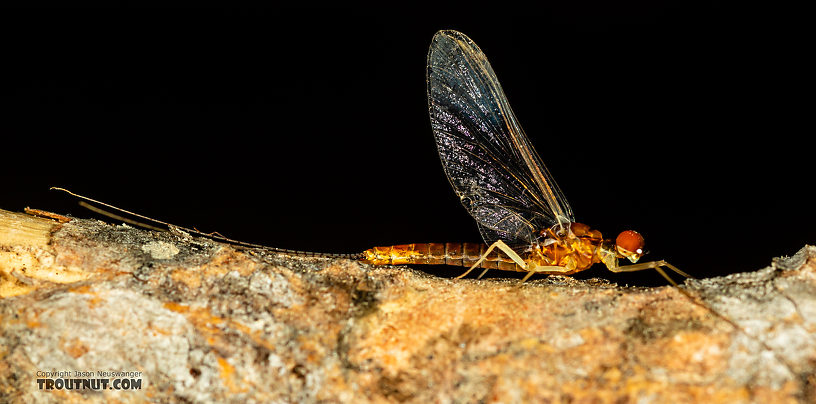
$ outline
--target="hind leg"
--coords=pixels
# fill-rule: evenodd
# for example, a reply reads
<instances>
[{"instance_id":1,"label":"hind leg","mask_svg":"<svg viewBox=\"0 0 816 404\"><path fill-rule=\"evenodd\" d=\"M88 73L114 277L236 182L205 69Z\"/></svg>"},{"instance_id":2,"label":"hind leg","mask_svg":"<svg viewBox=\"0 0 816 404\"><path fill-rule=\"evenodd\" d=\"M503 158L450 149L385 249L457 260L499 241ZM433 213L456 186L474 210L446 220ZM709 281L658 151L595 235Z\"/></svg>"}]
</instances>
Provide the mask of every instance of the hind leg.
<instances>
[{"instance_id":1,"label":"hind leg","mask_svg":"<svg viewBox=\"0 0 816 404\"><path fill-rule=\"evenodd\" d=\"M479 260L464 273L454 279L461 279L481 264L492 251L497 248L513 260L519 267L523 268L528 272L520 282L522 283L529 279L533 274L538 273L556 274L561 273L569 273L573 271L565 267L557 266L536 266L531 268L530 264L526 263L520 256L505 243L499 240L488 247L488 248ZM479 275L479 279L484 276L488 269L486 269Z\"/></svg>"},{"instance_id":2,"label":"hind leg","mask_svg":"<svg viewBox=\"0 0 816 404\"><path fill-rule=\"evenodd\" d=\"M489 246L488 248L478 261L465 272L454 279L461 279L482 263L492 251L496 248L503 252L509 257L518 265L523 268L527 268L527 263L514 251L505 243L500 239ZM478 276L480 278L486 273L487 269Z\"/></svg>"},{"instance_id":3,"label":"hind leg","mask_svg":"<svg viewBox=\"0 0 816 404\"><path fill-rule=\"evenodd\" d=\"M525 277L521 279L520 283L522 283L529 279L533 274L539 273L552 274L570 273L575 272L566 267L558 266L537 266L529 270Z\"/></svg>"}]
</instances>

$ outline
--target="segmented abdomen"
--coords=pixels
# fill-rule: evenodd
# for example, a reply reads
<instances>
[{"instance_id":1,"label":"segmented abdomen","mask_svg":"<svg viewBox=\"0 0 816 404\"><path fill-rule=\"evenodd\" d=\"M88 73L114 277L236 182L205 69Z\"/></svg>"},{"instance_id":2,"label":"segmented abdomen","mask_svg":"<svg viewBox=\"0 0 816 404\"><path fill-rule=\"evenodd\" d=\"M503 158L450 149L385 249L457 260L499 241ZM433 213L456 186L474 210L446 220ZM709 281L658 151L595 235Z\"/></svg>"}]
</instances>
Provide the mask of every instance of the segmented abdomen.
<instances>
[{"instance_id":1,"label":"segmented abdomen","mask_svg":"<svg viewBox=\"0 0 816 404\"><path fill-rule=\"evenodd\" d=\"M382 247L375 247L363 252L363 261L375 265L429 264L462 266L469 267L476 263L486 250L487 246L480 243L417 243ZM484 268L523 272L522 268L497 249L494 249L478 267Z\"/></svg>"}]
</instances>

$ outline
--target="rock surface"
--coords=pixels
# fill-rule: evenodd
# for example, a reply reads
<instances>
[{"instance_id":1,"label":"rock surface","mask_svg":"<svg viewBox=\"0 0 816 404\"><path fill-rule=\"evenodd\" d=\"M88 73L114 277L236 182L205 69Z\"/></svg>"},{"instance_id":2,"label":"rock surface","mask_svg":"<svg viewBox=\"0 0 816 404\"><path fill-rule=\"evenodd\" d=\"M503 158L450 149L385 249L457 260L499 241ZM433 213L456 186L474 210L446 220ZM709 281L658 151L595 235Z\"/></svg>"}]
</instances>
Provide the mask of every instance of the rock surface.
<instances>
[{"instance_id":1,"label":"rock surface","mask_svg":"<svg viewBox=\"0 0 816 404\"><path fill-rule=\"evenodd\" d=\"M755 272L687 282L683 287L696 302L673 287L623 288L598 279L583 281L557 276L520 284L515 280L456 280L433 277L406 267L374 267L352 261L289 257L235 247L179 233L153 232L78 218L64 224L0 210L0 402L395 402L592 402L609 403L756 402L815 402L816 390L816 248L807 246L794 256ZM128 379L138 390L39 388L37 379ZM68 371L67 378L42 373ZM75 378L75 371L92 372Z\"/></svg>"}]
</instances>

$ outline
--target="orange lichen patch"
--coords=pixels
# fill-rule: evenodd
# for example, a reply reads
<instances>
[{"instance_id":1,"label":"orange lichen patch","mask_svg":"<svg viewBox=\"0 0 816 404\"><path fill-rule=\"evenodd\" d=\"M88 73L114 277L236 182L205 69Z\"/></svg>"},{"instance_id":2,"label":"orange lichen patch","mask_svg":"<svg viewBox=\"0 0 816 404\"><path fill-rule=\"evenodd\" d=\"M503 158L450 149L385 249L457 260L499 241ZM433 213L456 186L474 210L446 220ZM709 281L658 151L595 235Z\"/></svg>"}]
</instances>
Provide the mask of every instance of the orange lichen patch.
<instances>
[{"instance_id":1,"label":"orange lichen patch","mask_svg":"<svg viewBox=\"0 0 816 404\"><path fill-rule=\"evenodd\" d=\"M239 330L255 343L270 350L274 349L274 345L267 341L260 330L253 330L249 327L239 322L223 318L212 314L208 308L204 307L194 307L171 302L168 302L163 305L167 309L184 315L205 338L210 345L221 345L228 346L229 344L222 333L222 328Z\"/></svg>"},{"instance_id":2,"label":"orange lichen patch","mask_svg":"<svg viewBox=\"0 0 816 404\"><path fill-rule=\"evenodd\" d=\"M325 367L323 383L319 387L316 398L320 402L345 402L347 403L358 402L361 400L354 400L357 396L352 388L349 384L346 375L346 370L334 364Z\"/></svg>"},{"instance_id":3,"label":"orange lichen patch","mask_svg":"<svg viewBox=\"0 0 816 404\"><path fill-rule=\"evenodd\" d=\"M796 390L793 382L786 383L779 390L765 387L749 389L742 385L734 384L732 380L722 379L715 388L708 384L679 383L671 378L661 377L654 377L646 368L638 368L635 374L631 374L619 384L617 389L611 389L607 386L587 380L582 383L577 381L564 384L560 386L560 394L566 394L578 402L598 400L613 402L624 397L633 402L650 398L655 402L690 403L724 403L753 402L794 403L798 402L795 395Z\"/></svg>"},{"instance_id":4,"label":"orange lichen patch","mask_svg":"<svg viewBox=\"0 0 816 404\"><path fill-rule=\"evenodd\" d=\"M166 309L183 314L198 328L209 329L213 329L224 322L224 319L214 315L205 307L195 307L171 302L167 302L163 305Z\"/></svg>"},{"instance_id":5,"label":"orange lichen patch","mask_svg":"<svg viewBox=\"0 0 816 404\"><path fill-rule=\"evenodd\" d=\"M83 285L75 287L74 287L68 290L74 293L87 294L96 294L89 285Z\"/></svg>"},{"instance_id":6,"label":"orange lichen patch","mask_svg":"<svg viewBox=\"0 0 816 404\"><path fill-rule=\"evenodd\" d=\"M229 324L237 330L243 333L249 337L253 342L270 350L274 350L274 344L270 343L264 336L260 330L253 330L249 327L243 324L236 321L230 321Z\"/></svg>"},{"instance_id":7,"label":"orange lichen patch","mask_svg":"<svg viewBox=\"0 0 816 404\"><path fill-rule=\"evenodd\" d=\"M177 268L172 271L170 275L173 281L183 283L188 287L192 289L196 289L200 288L201 284L201 280L202 272L199 268L195 269Z\"/></svg>"},{"instance_id":8,"label":"orange lichen patch","mask_svg":"<svg viewBox=\"0 0 816 404\"><path fill-rule=\"evenodd\" d=\"M48 394L53 395L58 398L56 401L66 403L75 402L72 400L74 397L74 393L70 390L54 390L50 390Z\"/></svg>"},{"instance_id":9,"label":"orange lichen patch","mask_svg":"<svg viewBox=\"0 0 816 404\"><path fill-rule=\"evenodd\" d=\"M231 271L236 271L243 276L248 276L260 268L260 264L252 260L246 254L239 254L230 248L224 248L221 253L214 256L212 260L203 268L207 276L222 276Z\"/></svg>"},{"instance_id":10,"label":"orange lichen patch","mask_svg":"<svg viewBox=\"0 0 816 404\"><path fill-rule=\"evenodd\" d=\"M305 353L307 362L313 364L319 363L326 355L326 345L324 341L322 341L319 335L309 334L311 335L304 335L298 336L297 341L302 351Z\"/></svg>"},{"instance_id":11,"label":"orange lichen patch","mask_svg":"<svg viewBox=\"0 0 816 404\"><path fill-rule=\"evenodd\" d=\"M232 382L232 377L235 372L235 370L233 366L229 364L227 360L221 357L217 358L219 365L221 378L227 381Z\"/></svg>"},{"instance_id":12,"label":"orange lichen patch","mask_svg":"<svg viewBox=\"0 0 816 404\"><path fill-rule=\"evenodd\" d=\"M149 327L153 332L153 335L160 334L166 336L175 334L174 332L165 328L157 327L156 326L151 324Z\"/></svg>"},{"instance_id":13,"label":"orange lichen patch","mask_svg":"<svg viewBox=\"0 0 816 404\"><path fill-rule=\"evenodd\" d=\"M226 344L218 328L219 325L224 323L224 319L214 315L205 307L194 307L171 302L166 302L163 306L167 309L184 315L203 336L209 345L217 345Z\"/></svg>"},{"instance_id":14,"label":"orange lichen patch","mask_svg":"<svg viewBox=\"0 0 816 404\"><path fill-rule=\"evenodd\" d=\"M568 381L550 389L539 385L537 391L544 391L548 393L548 399L558 402L636 402L644 400L651 402L691 403L704 402L710 403L731 402L743 402L747 397L744 391L736 390L727 391L718 390L720 396L716 397L712 395L701 401L695 398L696 386L684 386L680 388L664 380L650 379L647 373L633 373L631 369L626 377L615 384L608 385L595 379L583 378ZM527 400L537 397L536 392L527 390ZM644 369L639 369L634 372L642 372ZM503 395L508 393L504 390Z\"/></svg>"},{"instance_id":15,"label":"orange lichen patch","mask_svg":"<svg viewBox=\"0 0 816 404\"><path fill-rule=\"evenodd\" d=\"M774 389L764 386L758 386L755 388L751 389L751 395L755 402L766 403L778 402L781 403L799 403L800 401L797 397L799 390L797 383L791 380L786 382L780 389ZM809 395L805 397L804 401L813 402L813 395ZM703 401L705 397L701 397L701 401Z\"/></svg>"},{"instance_id":16,"label":"orange lichen patch","mask_svg":"<svg viewBox=\"0 0 816 404\"><path fill-rule=\"evenodd\" d=\"M163 304L163 307L174 312L186 314L187 313L191 310L190 307L191 306L179 304L174 302L167 302Z\"/></svg>"},{"instance_id":17,"label":"orange lichen patch","mask_svg":"<svg viewBox=\"0 0 816 404\"><path fill-rule=\"evenodd\" d=\"M542 308L531 307L516 294L490 292L488 297L478 289L473 290L458 284L423 291L409 289L399 298L382 303L377 313L366 319L368 332L360 342L358 351L349 354L355 361L375 360L382 363L386 372L393 374L411 365L410 358L442 334L453 343L468 348L487 346L502 340L507 333L523 330L531 338L537 337L546 326L548 315ZM467 319L467 323L461 323L462 319Z\"/></svg>"},{"instance_id":18,"label":"orange lichen patch","mask_svg":"<svg viewBox=\"0 0 816 404\"><path fill-rule=\"evenodd\" d=\"M690 383L706 375L722 372L727 366L726 356L728 336L724 335L713 336L702 332L680 332L669 338L662 338L652 342L651 349L653 354L649 361L653 366L665 369L672 373L675 377L687 378Z\"/></svg>"},{"instance_id":19,"label":"orange lichen patch","mask_svg":"<svg viewBox=\"0 0 816 404\"><path fill-rule=\"evenodd\" d=\"M75 338L69 341L67 341L61 338L59 342L59 345L62 350L75 359L83 355L89 351L89 347L82 342L79 338Z\"/></svg>"},{"instance_id":20,"label":"orange lichen patch","mask_svg":"<svg viewBox=\"0 0 816 404\"><path fill-rule=\"evenodd\" d=\"M95 308L105 299L102 297L88 285L83 285L76 287L70 289L71 292L76 293L83 294L91 296L88 300L88 308Z\"/></svg>"},{"instance_id":21,"label":"orange lichen patch","mask_svg":"<svg viewBox=\"0 0 816 404\"><path fill-rule=\"evenodd\" d=\"M34 317L30 317L26 319L26 326L29 328L37 328L42 326L42 324L35 315Z\"/></svg>"},{"instance_id":22,"label":"orange lichen patch","mask_svg":"<svg viewBox=\"0 0 816 404\"><path fill-rule=\"evenodd\" d=\"M343 263L330 265L321 271L328 275L351 278L364 276L364 272L359 264L351 262L353 263Z\"/></svg>"},{"instance_id":23,"label":"orange lichen patch","mask_svg":"<svg viewBox=\"0 0 816 404\"><path fill-rule=\"evenodd\" d=\"M625 354L606 358L604 367L595 372L588 372L563 359L560 353L546 354L542 351L526 351L524 360L504 354L486 358L478 364L482 375L496 374L497 378L487 397L492 397L499 401L507 401L507 397L515 397L510 401L529 402L637 402L641 401L678 403L795 402L793 381L777 390L766 388L749 390L727 378L719 378L715 375L709 375L707 382L689 383L675 380L673 373L663 373L646 364L642 365L633 364ZM603 354L594 356L599 359Z\"/></svg>"},{"instance_id":24,"label":"orange lichen patch","mask_svg":"<svg viewBox=\"0 0 816 404\"><path fill-rule=\"evenodd\" d=\"M576 331L560 332L554 342L559 357L579 374L603 374L608 369L617 367L620 363L620 347L624 340L623 336L612 327L601 327L595 328L586 328ZM607 375L611 378L617 377L614 373Z\"/></svg>"},{"instance_id":25,"label":"orange lichen patch","mask_svg":"<svg viewBox=\"0 0 816 404\"><path fill-rule=\"evenodd\" d=\"M245 383L241 383L242 387L237 387L235 379L237 376L234 367L225 359L219 356L217 359L219 364L220 372L220 377L231 393L240 393L248 391L249 387Z\"/></svg>"},{"instance_id":26,"label":"orange lichen patch","mask_svg":"<svg viewBox=\"0 0 816 404\"><path fill-rule=\"evenodd\" d=\"M232 248L225 248L205 265L196 267L178 268L173 269L171 273L171 277L174 281L182 283L191 289L197 289L201 287L204 278L221 277L232 271L236 271L243 276L249 276L261 266L247 257L246 255L236 253Z\"/></svg>"}]
</instances>

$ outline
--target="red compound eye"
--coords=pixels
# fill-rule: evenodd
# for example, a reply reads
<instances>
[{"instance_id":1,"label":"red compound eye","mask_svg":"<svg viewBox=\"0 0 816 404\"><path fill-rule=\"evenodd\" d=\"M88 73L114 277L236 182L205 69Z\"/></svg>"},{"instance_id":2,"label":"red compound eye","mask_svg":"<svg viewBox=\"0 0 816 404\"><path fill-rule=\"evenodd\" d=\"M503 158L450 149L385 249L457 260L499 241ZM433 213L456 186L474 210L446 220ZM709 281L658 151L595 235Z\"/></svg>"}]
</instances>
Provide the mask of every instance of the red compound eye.
<instances>
[{"instance_id":1,"label":"red compound eye","mask_svg":"<svg viewBox=\"0 0 816 404\"><path fill-rule=\"evenodd\" d=\"M644 239L638 232L631 230L627 230L622 232L617 236L616 241L617 246L628 251L637 253L642 252L645 243Z\"/></svg>"}]
</instances>

